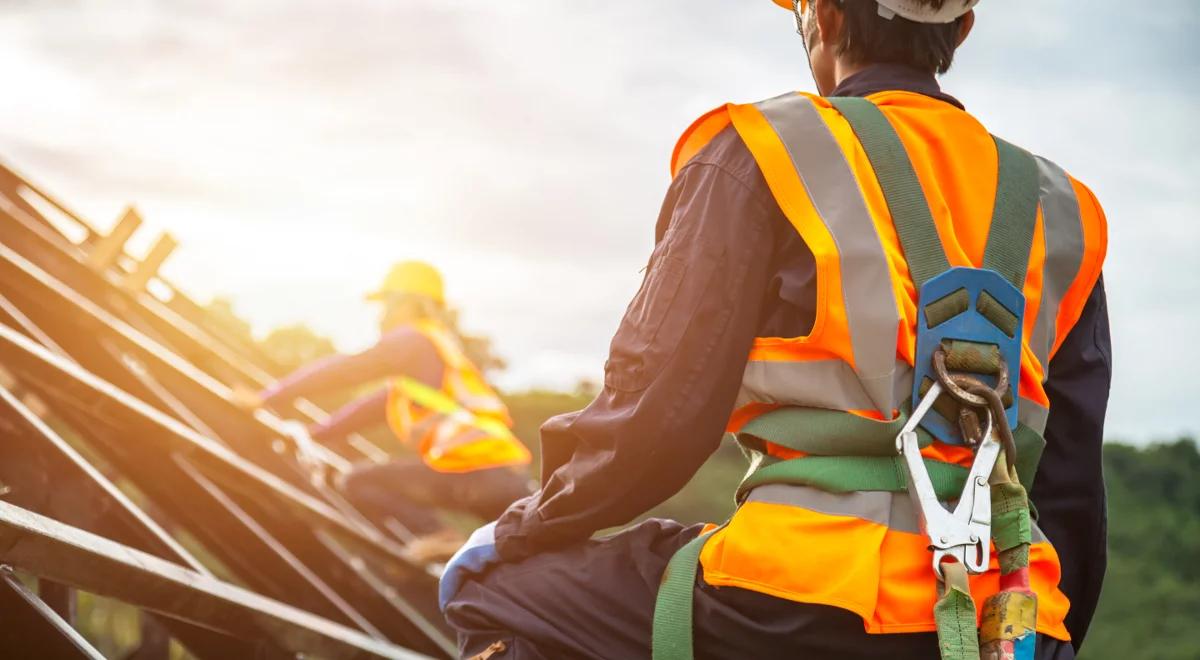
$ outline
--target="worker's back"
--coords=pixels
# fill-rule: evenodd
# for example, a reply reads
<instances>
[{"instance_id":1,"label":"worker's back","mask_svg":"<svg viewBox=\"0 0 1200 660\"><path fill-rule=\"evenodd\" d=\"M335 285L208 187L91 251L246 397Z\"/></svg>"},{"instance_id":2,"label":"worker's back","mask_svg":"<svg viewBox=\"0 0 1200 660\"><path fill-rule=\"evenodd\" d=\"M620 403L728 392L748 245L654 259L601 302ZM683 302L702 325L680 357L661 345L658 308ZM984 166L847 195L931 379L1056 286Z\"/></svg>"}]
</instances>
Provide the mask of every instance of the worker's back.
<instances>
[{"instance_id":1,"label":"worker's back","mask_svg":"<svg viewBox=\"0 0 1200 660\"><path fill-rule=\"evenodd\" d=\"M816 264L817 307L812 333L802 337L759 336L751 353L738 403L728 428L769 462L792 460L816 471L827 457L859 453L831 437L818 449L796 424L780 438L771 434L780 416L793 409L842 411L866 419L894 420L913 394L919 292L894 220L896 190L885 192L881 182L895 174L864 149L863 140L835 100L792 93L754 105L729 105L703 117L681 139L675 169L731 123L757 162L776 202L812 253ZM742 491L745 501L731 520L708 540L700 556L708 584L739 587L800 602L835 605L862 615L868 631L880 633L933 630L937 584L916 512L905 493L870 484L860 489L807 476L791 483L771 483ZM1074 324L1098 277L1105 248L1105 222L1089 191L1047 160L1030 160L1029 195L1039 201L1025 268L1020 269L1025 302L1019 384L1021 428L1036 440L1044 428L1049 404L1043 384L1054 349ZM911 200L924 199L949 266L981 268L1000 204L997 200L1000 165L996 140L969 114L952 103L908 91L884 91L867 97L894 131L915 177ZM1052 547L1034 524L1029 571L1039 602L1039 631L1067 640L1063 620L1070 603L1056 587L1061 567ZM922 451L927 460L970 468L975 455L968 446L934 442ZM991 572L971 578L977 602L998 590L999 568L994 561ZM1015 324L1023 310L1013 309L1004 314Z\"/></svg>"},{"instance_id":2,"label":"worker's back","mask_svg":"<svg viewBox=\"0 0 1200 660\"><path fill-rule=\"evenodd\" d=\"M512 421L506 407L476 367L465 354L458 340L441 322L427 319L412 323L410 327L430 344L443 367L441 379L435 386L404 376L394 378L389 389L388 422L396 436L414 445L429 466L441 472L467 472L483 468L523 465L530 461L529 451L511 432Z\"/></svg>"}]
</instances>

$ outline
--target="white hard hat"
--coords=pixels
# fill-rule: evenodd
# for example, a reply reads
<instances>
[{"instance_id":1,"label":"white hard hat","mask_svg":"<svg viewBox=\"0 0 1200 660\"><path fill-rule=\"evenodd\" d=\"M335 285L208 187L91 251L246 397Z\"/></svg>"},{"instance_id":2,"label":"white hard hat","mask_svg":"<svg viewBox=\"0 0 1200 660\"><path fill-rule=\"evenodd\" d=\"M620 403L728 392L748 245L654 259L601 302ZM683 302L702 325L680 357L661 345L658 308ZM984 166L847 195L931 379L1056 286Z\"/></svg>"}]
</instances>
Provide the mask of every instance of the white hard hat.
<instances>
[{"instance_id":1,"label":"white hard hat","mask_svg":"<svg viewBox=\"0 0 1200 660\"><path fill-rule=\"evenodd\" d=\"M951 23L972 9L980 0L946 0L940 9L936 9L931 5L920 0L874 0L879 5L879 14L886 19L891 19L898 15L911 21L920 23L941 24ZM786 9L793 9L797 6L794 0L774 0L775 3Z\"/></svg>"},{"instance_id":2,"label":"white hard hat","mask_svg":"<svg viewBox=\"0 0 1200 660\"><path fill-rule=\"evenodd\" d=\"M879 6L879 12L882 17L890 19L897 15L914 22L933 24L944 24L953 22L974 8L980 0L946 0L940 9L919 0L876 0Z\"/></svg>"}]
</instances>

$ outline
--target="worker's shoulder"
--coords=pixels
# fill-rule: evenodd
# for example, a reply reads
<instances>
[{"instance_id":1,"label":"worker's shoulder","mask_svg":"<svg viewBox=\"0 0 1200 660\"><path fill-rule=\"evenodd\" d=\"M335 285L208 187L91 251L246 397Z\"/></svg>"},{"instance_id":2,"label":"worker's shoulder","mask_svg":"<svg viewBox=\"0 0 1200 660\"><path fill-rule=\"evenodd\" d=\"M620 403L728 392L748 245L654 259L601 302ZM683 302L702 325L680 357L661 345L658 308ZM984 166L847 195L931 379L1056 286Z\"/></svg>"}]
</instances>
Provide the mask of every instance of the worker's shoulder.
<instances>
[{"instance_id":1,"label":"worker's shoulder","mask_svg":"<svg viewBox=\"0 0 1200 660\"><path fill-rule=\"evenodd\" d=\"M376 346L384 351L400 353L425 352L433 346L433 341L413 325L400 325L385 332L380 338Z\"/></svg>"},{"instance_id":2,"label":"worker's shoulder","mask_svg":"<svg viewBox=\"0 0 1200 660\"><path fill-rule=\"evenodd\" d=\"M1104 212L1093 190L1064 166L1049 158L1038 154L1033 154L1037 163L1042 187L1044 192L1057 191L1064 193L1067 198L1074 199L1085 219L1094 218L1104 225Z\"/></svg>"},{"instance_id":3,"label":"worker's shoulder","mask_svg":"<svg viewBox=\"0 0 1200 660\"><path fill-rule=\"evenodd\" d=\"M677 179L686 175L691 171L706 170L733 180L752 190L768 195L769 191L761 170L749 149L732 125L727 125L683 164L676 175Z\"/></svg>"}]
</instances>

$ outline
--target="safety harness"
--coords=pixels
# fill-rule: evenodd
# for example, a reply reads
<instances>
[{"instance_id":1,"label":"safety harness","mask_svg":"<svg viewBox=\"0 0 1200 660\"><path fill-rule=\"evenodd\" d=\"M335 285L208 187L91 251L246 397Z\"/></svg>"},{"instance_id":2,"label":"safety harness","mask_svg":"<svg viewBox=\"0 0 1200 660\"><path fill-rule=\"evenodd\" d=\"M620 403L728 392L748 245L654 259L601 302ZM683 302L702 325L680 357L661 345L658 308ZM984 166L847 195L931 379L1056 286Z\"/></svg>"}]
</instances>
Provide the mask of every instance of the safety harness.
<instances>
[{"instance_id":1,"label":"safety harness","mask_svg":"<svg viewBox=\"0 0 1200 660\"><path fill-rule=\"evenodd\" d=\"M867 155L881 187L920 298L913 395L893 421L879 421L841 411L794 407L781 408L749 421L736 436L751 465L735 495L739 507L756 487L774 484L812 487L835 494L862 491L908 492L928 541L941 593L933 611L943 660L1032 660L1036 641L1036 598L1028 583L1029 548L1032 540L1028 495L1045 441L1036 431L1018 422L1015 381L1019 375L1024 309L1023 286L1036 224L1038 197L1038 169L1032 155L995 137L1000 169L997 192L982 268L951 268L919 181L895 130L875 104L862 98L830 98L831 102L849 122ZM660 585L653 624L654 660L692 660L693 656L693 597L700 553L716 528L689 542L672 557ZM979 629L967 575L987 572L994 543L1001 571L1001 590L986 601ZM971 447L976 454L971 468L921 457L919 451L934 441ZM784 461L767 453L766 442L806 455ZM952 512L941 503L957 501Z\"/></svg>"}]
</instances>

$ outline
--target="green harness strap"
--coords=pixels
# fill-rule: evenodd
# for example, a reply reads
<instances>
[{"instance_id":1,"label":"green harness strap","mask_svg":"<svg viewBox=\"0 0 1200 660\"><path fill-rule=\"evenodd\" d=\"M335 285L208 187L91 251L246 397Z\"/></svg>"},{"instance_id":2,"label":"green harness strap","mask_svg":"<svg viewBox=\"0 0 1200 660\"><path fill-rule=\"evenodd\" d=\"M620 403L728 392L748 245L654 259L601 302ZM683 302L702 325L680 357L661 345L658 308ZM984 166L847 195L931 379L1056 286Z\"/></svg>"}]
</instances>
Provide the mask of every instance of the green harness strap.
<instances>
[{"instance_id":1,"label":"green harness strap","mask_svg":"<svg viewBox=\"0 0 1200 660\"><path fill-rule=\"evenodd\" d=\"M971 595L968 577L965 567L961 563L943 564L943 591L935 603L934 611L940 655L943 660L979 660L980 656L979 638L976 626L976 610L974 601Z\"/></svg>"},{"instance_id":2,"label":"green harness strap","mask_svg":"<svg viewBox=\"0 0 1200 660\"><path fill-rule=\"evenodd\" d=\"M875 172L897 231L914 282L918 291L925 282L950 268L924 193L902 143L882 111L870 100L853 97L836 97L828 99L851 125ZM999 167L996 198L982 268L996 270L1019 289L1023 288L1036 222L1039 188L1037 162L1027 151L993 136L997 149Z\"/></svg>"},{"instance_id":3,"label":"green harness strap","mask_svg":"<svg viewBox=\"0 0 1200 660\"><path fill-rule=\"evenodd\" d=\"M755 488L771 484L781 484L812 487L831 493L846 493L866 491L906 492L907 479L902 460L899 456L891 458L867 456L823 457L815 456L774 462L766 461L751 471L738 487L738 502L742 501ZM968 473L967 469L957 465L926 459L925 464L940 500L956 499L961 493Z\"/></svg>"},{"instance_id":4,"label":"green harness strap","mask_svg":"<svg viewBox=\"0 0 1200 660\"><path fill-rule=\"evenodd\" d=\"M698 570L700 554L707 540L716 532L718 528L700 535L684 546L673 555L662 578L656 600L653 622L652 641L652 660L693 660L693 591Z\"/></svg>"},{"instance_id":5,"label":"green harness strap","mask_svg":"<svg viewBox=\"0 0 1200 660\"><path fill-rule=\"evenodd\" d=\"M828 99L850 124L866 153L878 180L902 246L911 276L918 291L927 280L951 269L920 182L902 143L888 120L874 103L864 98L850 97L834 97Z\"/></svg>"},{"instance_id":6,"label":"green harness strap","mask_svg":"<svg viewBox=\"0 0 1200 660\"><path fill-rule=\"evenodd\" d=\"M755 439L765 440L777 445L816 456L878 456L893 457L897 453L895 439L908 420L911 407L907 402L902 405L899 417L890 421L879 421L835 410L793 407L780 408L757 417L746 423L737 434L738 443L751 449L757 449ZM919 443L922 449L932 443L932 437L922 429L918 429Z\"/></svg>"},{"instance_id":7,"label":"green harness strap","mask_svg":"<svg viewBox=\"0 0 1200 660\"><path fill-rule=\"evenodd\" d=\"M768 412L747 423L735 437L751 458L751 467L738 492L775 481L765 481L781 470L792 476L795 485L807 485L831 492L849 492L855 490L882 490L896 492L905 490L904 471L899 464L895 442L896 436L908 419L909 404L905 402L897 419L886 422L869 419L846 412L810 408L788 407ZM1031 488L1046 442L1037 431L1020 423L1013 431L1018 457L1016 467L1020 482L1027 490ZM806 457L785 461L764 455L765 442L808 454ZM943 470L943 462L925 461L932 477L938 483L935 473ZM933 438L918 427L921 448L929 445ZM944 498L949 500L961 493L962 482L958 483L959 490ZM844 440L838 452L838 439Z\"/></svg>"},{"instance_id":8,"label":"green harness strap","mask_svg":"<svg viewBox=\"0 0 1200 660\"><path fill-rule=\"evenodd\" d=\"M1039 176L1036 161L1029 152L993 136L997 148L999 165L997 192L982 267L998 272L1019 290L1023 290L1036 223L1039 191Z\"/></svg>"}]
</instances>

